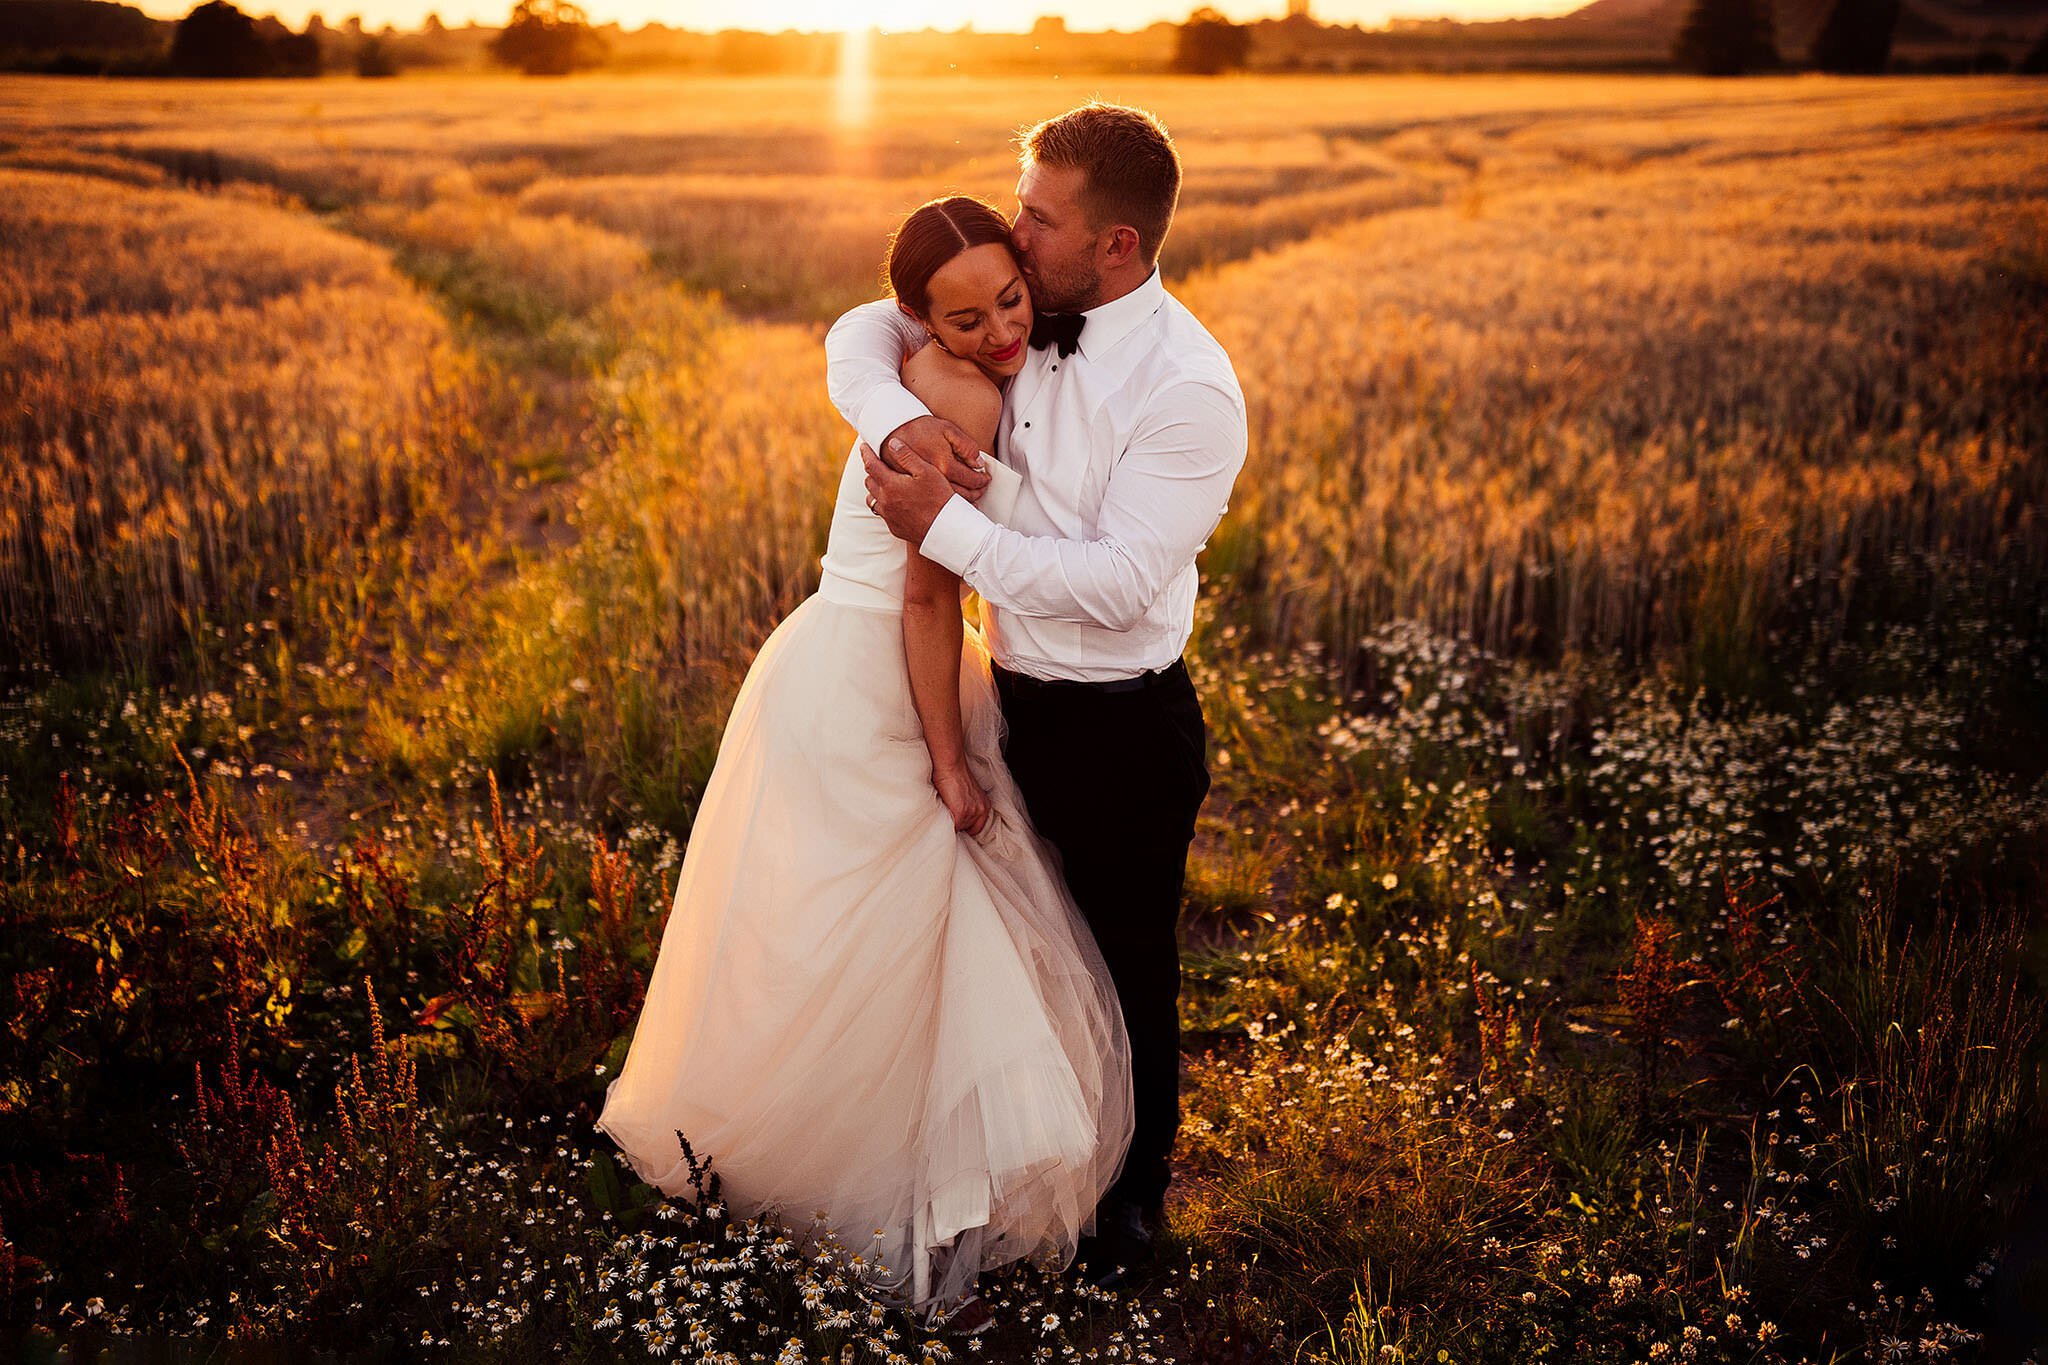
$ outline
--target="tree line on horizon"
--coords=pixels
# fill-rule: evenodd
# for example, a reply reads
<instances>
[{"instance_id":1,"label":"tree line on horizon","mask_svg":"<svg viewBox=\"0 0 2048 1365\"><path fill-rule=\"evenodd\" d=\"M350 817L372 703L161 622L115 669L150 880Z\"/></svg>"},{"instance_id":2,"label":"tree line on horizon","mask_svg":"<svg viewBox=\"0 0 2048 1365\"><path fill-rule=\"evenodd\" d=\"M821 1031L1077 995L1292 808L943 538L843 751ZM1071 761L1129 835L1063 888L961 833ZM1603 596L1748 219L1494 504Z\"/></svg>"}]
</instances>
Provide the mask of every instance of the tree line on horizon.
<instances>
[{"instance_id":1,"label":"tree line on horizon","mask_svg":"<svg viewBox=\"0 0 2048 1365\"><path fill-rule=\"evenodd\" d=\"M1774 0L1691 0L1683 23L1671 46L1672 65L1695 74L1727 77L1789 66L1779 47ZM1835 0L1806 54L1806 68L1834 74L1879 74L1890 68L1894 38L1903 12L1902 0ZM1191 74L1216 74L1249 66L1253 25L1233 22L1218 10L1206 6L1195 11L1179 29L1174 69ZM2048 30L2014 69L2025 75L2048 72Z\"/></svg>"},{"instance_id":2,"label":"tree line on horizon","mask_svg":"<svg viewBox=\"0 0 2048 1365\"><path fill-rule=\"evenodd\" d=\"M296 33L271 14L255 19L230 0L204 0L175 25L167 52L103 63L97 73L215 78L310 77L351 68L362 77L394 76L404 66L435 60L426 51L450 34L432 14L416 37L407 41L388 26L382 34L367 32L358 19L335 31L316 15ZM1894 40L1905 8L1901 0L1833 0L1801 63L1781 51L1774 0L1691 0L1667 55L1676 69L1718 77L1793 67L1844 74L1876 74L1892 68ZM517 0L504 27L487 38L478 30L468 49L498 65L534 76L560 76L614 64L613 48L577 0ZM1273 63L1255 59L1255 38L1266 27L1295 29L1291 41L1312 40L1319 26L1305 17L1242 24L1205 5L1172 29L1169 49L1152 58L1183 74L1219 75ZM831 68L836 54L830 35L720 34L716 35L715 69L779 71L789 66ZM2018 62L1987 51L1966 69L2048 73L2048 32L2043 32ZM106 35L111 21L130 15L122 6L75 0L42 1L41 9L67 10L89 18L88 29ZM73 57L26 68L89 74L90 59ZM1031 35L1086 41L1049 18ZM118 44L134 52L143 40L113 24Z\"/></svg>"}]
</instances>

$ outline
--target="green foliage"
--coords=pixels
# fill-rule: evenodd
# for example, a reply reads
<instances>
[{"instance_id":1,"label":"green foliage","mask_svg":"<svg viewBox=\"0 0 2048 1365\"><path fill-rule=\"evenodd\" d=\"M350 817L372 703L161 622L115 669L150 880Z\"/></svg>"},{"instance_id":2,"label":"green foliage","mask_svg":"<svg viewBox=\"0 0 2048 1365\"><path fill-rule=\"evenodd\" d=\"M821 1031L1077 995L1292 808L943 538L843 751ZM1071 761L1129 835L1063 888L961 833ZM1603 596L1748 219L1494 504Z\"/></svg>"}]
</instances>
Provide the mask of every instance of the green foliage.
<instances>
[{"instance_id":1,"label":"green foliage","mask_svg":"<svg viewBox=\"0 0 2048 1365\"><path fill-rule=\"evenodd\" d=\"M200 77L254 77L272 74L276 63L272 48L259 32L254 20L227 0L206 0L181 19L174 35L168 61L169 70L176 75Z\"/></svg>"},{"instance_id":2,"label":"green foliage","mask_svg":"<svg viewBox=\"0 0 2048 1365\"><path fill-rule=\"evenodd\" d=\"M359 77L367 79L380 79L393 77L398 74L398 67L387 43L378 35L365 35L357 44L353 58L355 72Z\"/></svg>"},{"instance_id":3,"label":"green foliage","mask_svg":"<svg viewBox=\"0 0 2048 1365\"><path fill-rule=\"evenodd\" d=\"M1780 63L1775 41L1773 8L1767 0L1693 0L1673 44L1673 60L1680 67L1704 75L1723 76L1739 75L1774 67Z\"/></svg>"},{"instance_id":4,"label":"green foliage","mask_svg":"<svg viewBox=\"0 0 2048 1365\"><path fill-rule=\"evenodd\" d=\"M582 8L569 0L518 0L507 23L490 45L493 59L528 75L560 76L601 65L606 57L606 43L591 27Z\"/></svg>"},{"instance_id":5,"label":"green foliage","mask_svg":"<svg viewBox=\"0 0 2048 1365\"><path fill-rule=\"evenodd\" d=\"M1848 74L1866 74L1880 72L1886 68L1901 9L1900 0L1836 0L1808 55L1811 65L1823 71Z\"/></svg>"},{"instance_id":6,"label":"green foliage","mask_svg":"<svg viewBox=\"0 0 2048 1365\"><path fill-rule=\"evenodd\" d=\"M2019 74L2048 74L2048 30L2044 30L2040 37L2020 60L2015 69Z\"/></svg>"},{"instance_id":7,"label":"green foliage","mask_svg":"<svg viewBox=\"0 0 2048 1365\"><path fill-rule=\"evenodd\" d=\"M270 33L228 0L207 0L190 11L176 26L166 62L167 73L176 76L216 78L281 76L290 77L316 77L322 72L322 55L318 38L311 32L294 34L266 18Z\"/></svg>"},{"instance_id":8,"label":"green foliage","mask_svg":"<svg viewBox=\"0 0 2048 1365\"><path fill-rule=\"evenodd\" d=\"M1196 75L1215 75L1245 67L1250 51L1252 31L1248 25L1234 23L1219 11L1208 6L1194 11L1176 31L1173 70Z\"/></svg>"}]
</instances>

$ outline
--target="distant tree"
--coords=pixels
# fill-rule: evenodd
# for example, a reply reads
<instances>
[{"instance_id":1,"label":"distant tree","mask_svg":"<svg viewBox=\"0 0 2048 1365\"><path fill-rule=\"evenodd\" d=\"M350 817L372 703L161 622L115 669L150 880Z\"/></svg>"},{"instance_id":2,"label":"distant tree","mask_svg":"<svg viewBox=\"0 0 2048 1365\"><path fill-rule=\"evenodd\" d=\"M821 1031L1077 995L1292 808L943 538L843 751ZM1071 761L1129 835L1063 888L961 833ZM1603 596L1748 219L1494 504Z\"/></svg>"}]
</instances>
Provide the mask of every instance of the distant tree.
<instances>
[{"instance_id":1,"label":"distant tree","mask_svg":"<svg viewBox=\"0 0 2048 1365\"><path fill-rule=\"evenodd\" d=\"M1820 70L1844 74L1867 74L1885 71L1901 11L1900 0L1836 0L1809 52L1810 63Z\"/></svg>"},{"instance_id":2,"label":"distant tree","mask_svg":"<svg viewBox=\"0 0 2048 1365\"><path fill-rule=\"evenodd\" d=\"M1251 28L1233 22L1214 8L1204 7L1194 11L1177 32L1173 65L1176 70L1193 74L1214 75L1229 70L1242 69L1248 61L1251 38Z\"/></svg>"},{"instance_id":3,"label":"distant tree","mask_svg":"<svg viewBox=\"0 0 2048 1365\"><path fill-rule=\"evenodd\" d=\"M571 0L519 0L506 27L491 43L492 56L500 63L533 75L561 75L602 64L606 54L605 44L591 27L583 9Z\"/></svg>"},{"instance_id":4,"label":"distant tree","mask_svg":"<svg viewBox=\"0 0 2048 1365\"><path fill-rule=\"evenodd\" d=\"M271 74L276 67L271 45L262 35L255 20L225 0L209 0L193 9L177 26L168 59L168 68L173 75L196 77L255 77Z\"/></svg>"},{"instance_id":5,"label":"distant tree","mask_svg":"<svg viewBox=\"0 0 2048 1365\"><path fill-rule=\"evenodd\" d=\"M2022 74L2048 74L2048 31L2044 31L2034 45L2020 60L2015 70Z\"/></svg>"},{"instance_id":6,"label":"distant tree","mask_svg":"<svg viewBox=\"0 0 2048 1365\"><path fill-rule=\"evenodd\" d=\"M1735 75L1779 65L1771 0L1694 0L1673 45L1673 61L1681 67L1704 75Z\"/></svg>"},{"instance_id":7,"label":"distant tree","mask_svg":"<svg viewBox=\"0 0 2048 1365\"><path fill-rule=\"evenodd\" d=\"M301 34L288 33L271 41L271 48L275 73L282 76L308 78L320 76L324 66L323 56L319 36L309 31Z\"/></svg>"},{"instance_id":8,"label":"distant tree","mask_svg":"<svg viewBox=\"0 0 2048 1365\"><path fill-rule=\"evenodd\" d=\"M354 63L357 76L368 79L392 78L398 74L398 67L387 43L376 35L365 35L355 48Z\"/></svg>"}]
</instances>

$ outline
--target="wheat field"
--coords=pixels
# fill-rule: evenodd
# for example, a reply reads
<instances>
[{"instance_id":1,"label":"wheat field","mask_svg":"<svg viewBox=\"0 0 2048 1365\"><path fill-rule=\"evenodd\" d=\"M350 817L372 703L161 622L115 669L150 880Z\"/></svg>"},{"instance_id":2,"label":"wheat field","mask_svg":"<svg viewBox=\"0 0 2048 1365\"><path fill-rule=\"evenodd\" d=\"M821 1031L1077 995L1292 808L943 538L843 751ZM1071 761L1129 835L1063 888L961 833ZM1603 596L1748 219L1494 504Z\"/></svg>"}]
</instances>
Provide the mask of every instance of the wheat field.
<instances>
[{"instance_id":1,"label":"wheat field","mask_svg":"<svg viewBox=\"0 0 2048 1365\"><path fill-rule=\"evenodd\" d=\"M878 290L886 233L911 205L956 190L1009 206L1019 128L1094 95L1153 108L1176 133L1187 183L1163 264L1168 286L1229 349L1251 408L1251 459L1209 548L1191 662L1209 719L1215 785L1192 856L1183 924L1184 1125L1163 1276L1121 1301L1024 1275L996 1287L988 1359L1364 1362L2022 1360L2047 1333L2048 1269L2024 1233L2041 1209L2048 865L2048 86L2026 78L1445 77L870 81L641 77L219 83L0 78L0 685L0 999L0 1334L37 1358L198 1342L517 1359L944 1360L969 1352L872 1303L833 1249L635 1186L587 1127L625 1045L726 709L759 642L812 589L849 433L823 394L823 325Z\"/></svg>"}]
</instances>

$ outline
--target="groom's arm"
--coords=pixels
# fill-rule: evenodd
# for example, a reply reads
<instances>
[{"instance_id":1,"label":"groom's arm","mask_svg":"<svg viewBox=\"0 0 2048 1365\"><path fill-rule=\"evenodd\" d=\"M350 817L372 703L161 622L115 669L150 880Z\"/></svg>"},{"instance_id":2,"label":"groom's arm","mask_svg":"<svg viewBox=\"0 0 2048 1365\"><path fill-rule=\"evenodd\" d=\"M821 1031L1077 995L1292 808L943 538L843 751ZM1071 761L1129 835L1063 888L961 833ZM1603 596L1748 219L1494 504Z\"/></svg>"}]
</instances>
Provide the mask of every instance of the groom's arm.
<instances>
[{"instance_id":1,"label":"groom's arm","mask_svg":"<svg viewBox=\"0 0 2048 1365\"><path fill-rule=\"evenodd\" d=\"M831 402L871 447L880 450L888 436L906 422L930 415L930 410L901 383L901 367L905 354L918 348L925 338L922 329L889 299L859 305L842 315L826 334L827 384Z\"/></svg>"},{"instance_id":2,"label":"groom's arm","mask_svg":"<svg viewBox=\"0 0 2048 1365\"><path fill-rule=\"evenodd\" d=\"M890 299L861 304L842 315L828 331L825 342L828 393L834 405L870 448L880 451L900 470L914 457L946 470L956 492L969 499L979 499L989 477L980 471L976 441L953 423L937 417L901 383L903 356L926 343L925 331Z\"/></svg>"},{"instance_id":3,"label":"groom's arm","mask_svg":"<svg viewBox=\"0 0 2048 1365\"><path fill-rule=\"evenodd\" d=\"M991 603L1022 616L1090 623L1121 631L1135 627L1173 578L1192 562L1225 511L1231 487L1247 456L1247 418L1241 397L1215 384L1187 383L1159 396L1110 477L1098 515L1096 538L1085 540L1027 536L996 524L962 499L953 498L941 508L921 544L923 555L954 572Z\"/></svg>"}]
</instances>

